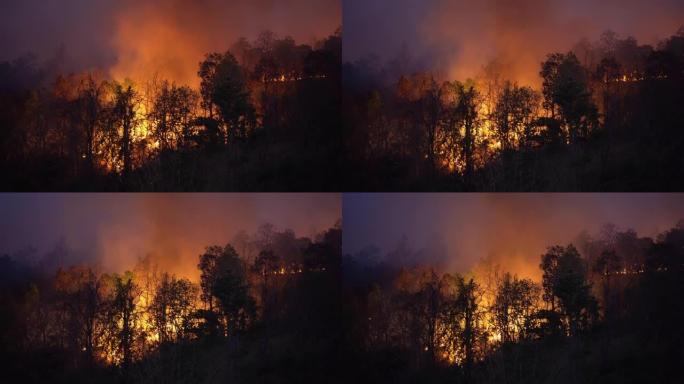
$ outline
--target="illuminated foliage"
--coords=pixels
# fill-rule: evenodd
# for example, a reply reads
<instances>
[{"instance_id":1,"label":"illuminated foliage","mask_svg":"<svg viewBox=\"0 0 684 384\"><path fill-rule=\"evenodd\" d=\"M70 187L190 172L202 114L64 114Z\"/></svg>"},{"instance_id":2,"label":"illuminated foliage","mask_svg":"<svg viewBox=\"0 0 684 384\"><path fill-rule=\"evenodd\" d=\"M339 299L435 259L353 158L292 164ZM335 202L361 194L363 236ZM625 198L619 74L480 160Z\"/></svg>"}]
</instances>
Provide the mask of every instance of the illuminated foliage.
<instances>
[{"instance_id":1,"label":"illuminated foliage","mask_svg":"<svg viewBox=\"0 0 684 384\"><path fill-rule=\"evenodd\" d=\"M149 113L149 119L152 125L152 134L156 140L153 146L158 146L162 151L174 148L174 143L180 147L188 146L191 135L191 130L196 110L195 106L197 102L197 98L194 92L188 87L169 84L166 80L162 84L153 104L153 108Z\"/></svg>"},{"instance_id":2,"label":"illuminated foliage","mask_svg":"<svg viewBox=\"0 0 684 384\"><path fill-rule=\"evenodd\" d=\"M179 341L187 338L187 331L189 327L188 321L195 308L197 292L197 287L186 279L178 279L174 276L164 273L154 295L150 308L154 324L161 343Z\"/></svg>"},{"instance_id":3,"label":"illuminated foliage","mask_svg":"<svg viewBox=\"0 0 684 384\"><path fill-rule=\"evenodd\" d=\"M0 166L13 180L5 184L43 186L36 189L195 190L251 190L261 184L260 190L283 189L263 185L288 183L287 189L314 189L295 187L299 183L333 184L332 177L324 183L315 181L332 173L316 170L333 166L333 148L340 148L340 140L331 127L339 123L339 99L337 90L340 74L341 46L339 33L317 42L315 46L297 44L290 37L278 38L271 34L269 38L255 44L242 38L226 52L208 54L195 72L167 78L141 78L136 68L128 68L135 80L128 79L123 67L114 77L96 72L52 76L56 68L39 68L32 62L0 63L3 113L7 112L6 130L0 138L0 144L7 155L0 158ZM186 86L188 77L198 74L197 89ZM34 71L37 77L23 88L18 86ZM294 167L281 178L270 177L273 173L282 174L282 166ZM16 85L8 83L15 75L21 78ZM315 161L300 160L315 157Z\"/></svg>"},{"instance_id":4,"label":"illuminated foliage","mask_svg":"<svg viewBox=\"0 0 684 384\"><path fill-rule=\"evenodd\" d=\"M662 175L680 175L681 132L667 127L677 126L683 117L677 103L681 98L684 62L679 34L664 40L657 47L638 45L635 39L607 33L597 42L581 41L570 52L549 54L538 67L528 66L524 72L530 76L511 73L510 63L495 60L485 66L471 79L464 81L455 80L435 67L406 73L395 63L379 64L370 59L346 64L344 113L348 151L346 161L351 189L370 190L450 190L507 191L639 189L680 190L672 186L684 178ZM439 89L438 103L434 103L435 88ZM644 153L643 141L652 143ZM403 62L406 58L398 57L396 61Z\"/></svg>"},{"instance_id":5,"label":"illuminated foliage","mask_svg":"<svg viewBox=\"0 0 684 384\"><path fill-rule=\"evenodd\" d=\"M540 291L539 287L532 281L528 279L519 279L515 276L511 276L510 273L506 273L497 291L493 309L496 326L501 337L502 342L515 342L529 337L531 324L530 319L537 309L537 304Z\"/></svg>"},{"instance_id":6,"label":"illuminated foliage","mask_svg":"<svg viewBox=\"0 0 684 384\"><path fill-rule=\"evenodd\" d=\"M539 104L539 96L532 88L526 87L521 87L506 81L501 95L499 99L497 100L493 114L493 123L497 133L503 150L511 149L517 145L525 147L530 147L533 141L534 136L533 127L534 121L538 113L537 108Z\"/></svg>"}]
</instances>

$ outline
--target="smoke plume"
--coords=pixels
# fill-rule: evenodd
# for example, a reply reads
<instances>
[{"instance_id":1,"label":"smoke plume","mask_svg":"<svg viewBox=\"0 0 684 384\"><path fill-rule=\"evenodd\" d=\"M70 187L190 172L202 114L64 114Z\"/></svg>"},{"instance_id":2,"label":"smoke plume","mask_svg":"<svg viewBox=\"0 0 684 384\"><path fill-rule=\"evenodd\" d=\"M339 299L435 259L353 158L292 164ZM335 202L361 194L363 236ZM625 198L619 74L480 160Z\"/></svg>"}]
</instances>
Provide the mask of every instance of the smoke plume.
<instances>
[{"instance_id":1,"label":"smoke plume","mask_svg":"<svg viewBox=\"0 0 684 384\"><path fill-rule=\"evenodd\" d=\"M411 66L408 70L430 70L449 78L464 80L478 75L484 66L495 62L505 77L529 85L539 85L539 65L547 53L568 51L583 38L596 42L603 31L611 30L622 36L633 36L642 44L653 44L675 33L684 22L684 2L677 0L608 0L604 1L582 0L573 1L553 0L493 0L471 1L447 0L367 0L344 0L343 10L345 21L344 61L353 61L374 55L383 64L400 55L410 58Z\"/></svg>"},{"instance_id":2,"label":"smoke plume","mask_svg":"<svg viewBox=\"0 0 684 384\"><path fill-rule=\"evenodd\" d=\"M674 226L684 215L684 196L679 194L435 194L345 194L343 198L344 231L343 236L343 253L353 255L375 245L388 262L400 264L407 261L413 264L432 265L454 272L468 273L484 261L499 265L502 269L535 279L540 277L538 266L541 255L548 246L569 244L576 241L581 232L586 231L592 235L597 235L605 224L611 223L624 230L633 229L641 236L654 236ZM411 252L396 251L410 247ZM407 252L411 258L405 261Z\"/></svg>"},{"instance_id":3,"label":"smoke plume","mask_svg":"<svg viewBox=\"0 0 684 384\"><path fill-rule=\"evenodd\" d=\"M104 270L120 272L134 267L138 259L150 255L161 269L194 279L198 273L196 268L198 257L207 245L227 245L243 232L253 235L262 224L271 223L279 230L291 229L299 237L311 237L333 226L340 217L340 196L336 194L50 194L15 194L3 196L0 200L0 253L21 254L23 250L33 248L38 259L47 255L64 258L53 263L55 267L84 262L100 265Z\"/></svg>"},{"instance_id":4,"label":"smoke plume","mask_svg":"<svg viewBox=\"0 0 684 384\"><path fill-rule=\"evenodd\" d=\"M3 12L0 18L0 33L3 37L0 49L0 60L10 60L30 52L57 68L49 68L55 72L102 71L117 79L130 78L136 81L148 80L155 75L188 85L199 84L196 76L198 64L206 53L227 50L240 36L254 41L262 31L270 30L279 36L291 36L300 43L310 43L331 34L341 23L341 8L337 0L87 0L10 0L3 5Z\"/></svg>"}]
</instances>

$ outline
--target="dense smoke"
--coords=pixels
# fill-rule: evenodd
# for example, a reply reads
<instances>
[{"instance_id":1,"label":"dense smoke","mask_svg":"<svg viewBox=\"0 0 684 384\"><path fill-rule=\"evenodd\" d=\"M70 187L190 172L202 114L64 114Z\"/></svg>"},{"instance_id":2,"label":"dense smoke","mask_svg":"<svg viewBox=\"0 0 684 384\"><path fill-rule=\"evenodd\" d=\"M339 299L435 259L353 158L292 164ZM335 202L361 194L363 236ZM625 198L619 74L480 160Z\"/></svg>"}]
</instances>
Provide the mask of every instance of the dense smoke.
<instances>
[{"instance_id":1,"label":"dense smoke","mask_svg":"<svg viewBox=\"0 0 684 384\"><path fill-rule=\"evenodd\" d=\"M241 36L254 41L262 31L270 30L279 36L291 36L300 43L311 43L332 33L341 23L341 12L338 0L242 0L234 1L212 0L67 0L12 0L3 5L3 12L0 18L0 35L4 36L0 52L0 60L11 60L29 52L36 54L41 61L47 61L53 72L68 71L100 70L118 79L129 78L139 81L146 80L155 75L185 84L196 85L197 66L205 53L226 50Z\"/></svg>"},{"instance_id":2,"label":"dense smoke","mask_svg":"<svg viewBox=\"0 0 684 384\"><path fill-rule=\"evenodd\" d=\"M639 0L575 1L551 0L489 0L479 1L433 0L416 1L410 0L345 0L343 6L345 30L344 61L351 61L374 56L381 65L402 56L396 63L408 71L429 70L450 78L463 80L478 75L484 66L495 62L502 75L524 84L539 85L539 64L548 53L568 51L582 39L597 41L603 31L611 30L622 36L634 36L641 44L654 44L676 32L684 21L684 2L677 0L656 0L647 2Z\"/></svg>"},{"instance_id":3,"label":"dense smoke","mask_svg":"<svg viewBox=\"0 0 684 384\"><path fill-rule=\"evenodd\" d=\"M116 194L88 194L48 195L18 194L4 196L0 201L0 254L7 253L16 257L31 257L40 262L50 258L55 267L82 262L98 264L106 271L120 271L133 268L138 258L151 255L161 269L194 279L198 274L196 266L198 256L206 246L227 244L246 234L254 235L262 224L274 224L276 230L291 230L299 237L312 237L334 225L340 217L340 197L336 194L181 194L144 194L138 195Z\"/></svg>"},{"instance_id":4,"label":"dense smoke","mask_svg":"<svg viewBox=\"0 0 684 384\"><path fill-rule=\"evenodd\" d=\"M684 215L684 195L576 194L413 194L383 195L345 194L343 204L344 228L343 253L350 255L368 253L369 246L377 247L376 257L392 262L440 266L449 270L462 273L470 272L484 260L498 265L503 269L530 278L539 278L538 266L541 255L548 246L573 243L584 230L596 237L605 224L611 223L622 229L633 229L641 236L654 236L674 226ZM403 255L404 260L395 260Z\"/></svg>"}]
</instances>

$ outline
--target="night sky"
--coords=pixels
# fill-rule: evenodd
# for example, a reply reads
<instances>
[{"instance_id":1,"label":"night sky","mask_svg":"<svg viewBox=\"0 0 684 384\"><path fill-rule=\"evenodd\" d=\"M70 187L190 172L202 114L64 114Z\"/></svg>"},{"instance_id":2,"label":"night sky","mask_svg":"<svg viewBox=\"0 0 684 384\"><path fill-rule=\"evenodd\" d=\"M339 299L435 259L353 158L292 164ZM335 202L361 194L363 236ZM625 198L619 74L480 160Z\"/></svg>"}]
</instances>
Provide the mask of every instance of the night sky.
<instances>
[{"instance_id":1,"label":"night sky","mask_svg":"<svg viewBox=\"0 0 684 384\"><path fill-rule=\"evenodd\" d=\"M291 36L301 43L309 43L327 36L341 25L341 6L338 0L73 0L3 0L0 19L0 60L11 60L30 52L36 54L41 62L46 62L62 71L102 70L116 77L131 77L150 76L156 72L183 83L193 83L197 70L197 65L205 53L227 50L240 36L253 40L264 30L271 30L281 37Z\"/></svg>"},{"instance_id":2,"label":"night sky","mask_svg":"<svg viewBox=\"0 0 684 384\"><path fill-rule=\"evenodd\" d=\"M547 53L568 51L583 37L595 42L604 30L612 30L623 36L633 35L642 43L653 44L677 32L678 28L684 25L684 0L572 0L491 0L475 1L439 0L343 0L344 29L343 54L345 61L355 61L361 58L375 56L380 65L397 57L403 49L405 56L401 63L411 70L431 70L458 79L475 76L481 67L494 59L504 63L510 77L525 83L535 82L539 64Z\"/></svg>"},{"instance_id":3,"label":"night sky","mask_svg":"<svg viewBox=\"0 0 684 384\"><path fill-rule=\"evenodd\" d=\"M0 198L0 253L19 254L33 247L38 257L52 250L62 239L74 261L85 261L99 263L106 269L119 270L132 267L138 258L150 253L160 257L166 269L181 275L195 276L197 257L207 245L226 245L241 229L252 235L262 223L271 223L281 230L292 229L297 236L312 236L333 226L341 215L340 194L2 194Z\"/></svg>"},{"instance_id":4,"label":"night sky","mask_svg":"<svg viewBox=\"0 0 684 384\"><path fill-rule=\"evenodd\" d=\"M641 236L654 236L676 225L679 220L684 218L684 194L529 194L344 194L343 199L343 215L344 221L343 254L355 254L371 245L378 247L383 255L396 248L404 235L415 252L419 251L430 262L446 262L449 268L459 272L468 272L481 259L489 257L521 274L536 275L540 256L547 246L572 243L583 230L596 236L604 224L612 223L621 229L634 229Z\"/></svg>"}]
</instances>

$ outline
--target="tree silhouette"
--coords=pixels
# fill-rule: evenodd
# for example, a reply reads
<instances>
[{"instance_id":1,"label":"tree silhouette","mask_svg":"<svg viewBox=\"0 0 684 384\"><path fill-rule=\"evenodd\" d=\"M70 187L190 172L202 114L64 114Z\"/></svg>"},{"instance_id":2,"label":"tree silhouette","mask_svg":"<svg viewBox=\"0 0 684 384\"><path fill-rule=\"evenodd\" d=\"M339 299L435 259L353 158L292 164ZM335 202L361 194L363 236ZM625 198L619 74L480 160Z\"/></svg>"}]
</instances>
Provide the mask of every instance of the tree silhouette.
<instances>
[{"instance_id":1,"label":"tree silhouette","mask_svg":"<svg viewBox=\"0 0 684 384\"><path fill-rule=\"evenodd\" d=\"M591 294L591 285L587 279L587 268L584 261L579 254L576 248L571 244L566 247L558 246L550 247L542 257L542 262L540 266L544 272L542 279L543 283L545 300L550 301L552 312L556 309L555 305L557 301L560 312L564 317L570 334L574 335L583 329L587 328L591 321L595 319L598 309L596 301Z\"/></svg>"},{"instance_id":2,"label":"tree silhouette","mask_svg":"<svg viewBox=\"0 0 684 384\"><path fill-rule=\"evenodd\" d=\"M339 189L330 186L339 184L338 159L341 147L340 110L341 37L339 32L311 45L297 43L290 37L279 38L272 34L254 43L242 39L233 44L229 52L208 54L198 67L200 86L198 90L157 77L135 80L100 80L96 71L62 75L49 62L39 65L31 58L0 63L0 119L4 128L0 134L0 168L7 179L4 185L13 190L223 190Z\"/></svg>"},{"instance_id":3,"label":"tree silhouette","mask_svg":"<svg viewBox=\"0 0 684 384\"><path fill-rule=\"evenodd\" d=\"M438 346L438 338L437 331L438 321L442 308L442 299L440 289L438 276L434 271L430 271L429 275L425 277L415 298L416 302L419 303L418 313L420 317L419 321L424 324L424 329L421 339L421 343L427 353L429 364L436 364L436 350Z\"/></svg>"},{"instance_id":4,"label":"tree silhouette","mask_svg":"<svg viewBox=\"0 0 684 384\"><path fill-rule=\"evenodd\" d=\"M434 172L436 165L436 157L435 152L437 131L439 122L441 115L441 106L439 94L439 87L433 78L431 81L424 95L420 100L420 106L423 123L426 128L426 144L428 161L431 171Z\"/></svg>"},{"instance_id":5,"label":"tree silhouette","mask_svg":"<svg viewBox=\"0 0 684 384\"><path fill-rule=\"evenodd\" d=\"M614 250L604 250L596 261L593 267L595 272L603 277L603 292L604 296L603 303L605 307L604 312L606 317L611 316L614 310L614 305L611 299L611 277L623 271L622 261Z\"/></svg>"},{"instance_id":6,"label":"tree silhouette","mask_svg":"<svg viewBox=\"0 0 684 384\"><path fill-rule=\"evenodd\" d=\"M122 162L122 169L124 177L128 175L132 169L132 138L136 115L135 111L137 94L131 84L123 84L114 82L112 85L114 101L112 112L113 121L117 124L113 128L121 131L121 135L119 139L119 147L120 151L119 155Z\"/></svg>"},{"instance_id":7,"label":"tree silhouette","mask_svg":"<svg viewBox=\"0 0 684 384\"><path fill-rule=\"evenodd\" d=\"M201 297L206 306L212 312L214 308L214 303L212 291L215 284L216 276L215 271L218 258L222 252L222 248L218 246L212 246L206 248L205 252L199 256L199 262L197 266L201 273L200 277Z\"/></svg>"},{"instance_id":8,"label":"tree silhouette","mask_svg":"<svg viewBox=\"0 0 684 384\"><path fill-rule=\"evenodd\" d=\"M90 268L78 267L73 267L66 270L59 269L55 280L55 288L58 294L66 316L66 323L67 342L72 345L71 353L77 356L84 352L86 365L90 366L94 363L95 353L96 323L98 319L98 314L103 304L100 292L100 283L94 271Z\"/></svg>"},{"instance_id":9,"label":"tree silhouette","mask_svg":"<svg viewBox=\"0 0 684 384\"><path fill-rule=\"evenodd\" d=\"M478 337L478 329L477 327L478 315L477 311L478 307L478 295L477 291L479 288L477 284L472 278L467 281L461 277L457 282L458 286L458 294L455 302L456 306L462 315L462 319L463 327L461 335L461 343L464 353L464 366L466 378L470 378L475 358L475 344Z\"/></svg>"},{"instance_id":10,"label":"tree silhouette","mask_svg":"<svg viewBox=\"0 0 684 384\"><path fill-rule=\"evenodd\" d=\"M162 151L173 148L174 143L178 143L179 146L183 147L189 144L190 128L194 120L194 115L196 99L195 93L188 87L181 86L177 86L164 81L159 92L154 101L152 110L149 117L153 125L153 134L158 143Z\"/></svg>"},{"instance_id":11,"label":"tree silhouette","mask_svg":"<svg viewBox=\"0 0 684 384\"><path fill-rule=\"evenodd\" d=\"M95 170L95 144L96 133L102 117L104 106L104 92L105 94L104 84L96 82L91 74L81 84L79 91L79 95L78 102L81 115L81 122L85 131L85 157L88 168L91 173Z\"/></svg>"},{"instance_id":12,"label":"tree silhouette","mask_svg":"<svg viewBox=\"0 0 684 384\"><path fill-rule=\"evenodd\" d=\"M457 106L457 112L464 130L463 142L462 142L464 165L465 163L465 176L466 182L469 182L474 170L474 161L475 131L477 128L477 107L479 94L473 85L459 84L457 88L459 102Z\"/></svg>"},{"instance_id":13,"label":"tree silhouette","mask_svg":"<svg viewBox=\"0 0 684 384\"><path fill-rule=\"evenodd\" d=\"M253 268L259 275L261 279L261 300L263 317L267 318L270 316L265 312L270 308L269 301L269 292L271 277L279 271L280 267L280 259L269 249L264 249L258 255L254 262Z\"/></svg>"},{"instance_id":14,"label":"tree silhouette","mask_svg":"<svg viewBox=\"0 0 684 384\"><path fill-rule=\"evenodd\" d=\"M152 302L150 308L157 332L161 343L181 340L185 337L186 331L189 326L190 317L194 309L194 300L197 294L197 287L186 279L178 279L174 276L164 273L157 288Z\"/></svg>"},{"instance_id":15,"label":"tree silhouette","mask_svg":"<svg viewBox=\"0 0 684 384\"><path fill-rule=\"evenodd\" d=\"M536 114L536 107L539 97L530 87L521 87L506 81L502 92L496 103L493 113L493 121L497 131L503 150L508 150L512 148L516 139L524 148L529 148L533 138L533 124Z\"/></svg>"},{"instance_id":16,"label":"tree silhouette","mask_svg":"<svg viewBox=\"0 0 684 384\"><path fill-rule=\"evenodd\" d=\"M229 51L223 54L215 53L207 55L200 65L199 75L201 79L201 93L203 100L203 104L209 113L209 119L213 118L214 105L224 126L224 136L237 139L244 138L255 123L255 112L250 100L246 82L245 74L235 58Z\"/></svg>"},{"instance_id":17,"label":"tree silhouette","mask_svg":"<svg viewBox=\"0 0 684 384\"><path fill-rule=\"evenodd\" d=\"M125 368L129 367L133 360L134 354L134 342L136 335L136 324L139 315L136 311L136 300L140 292L138 286L133 280L133 274L128 272L123 275L113 275L113 292L108 304L108 315L109 319L108 326L112 335L116 340L114 343L116 349L120 354L120 364Z\"/></svg>"},{"instance_id":18,"label":"tree silhouette","mask_svg":"<svg viewBox=\"0 0 684 384\"><path fill-rule=\"evenodd\" d=\"M213 260L213 267L209 269L207 279L210 283L206 285L208 289L207 293L212 296L208 299L215 298L224 321L226 335L229 336L238 331L243 330L254 317L254 302L249 293L247 282L246 269L244 262L239 257L230 244L222 248L216 246L208 248L207 252L215 252L210 256Z\"/></svg>"},{"instance_id":19,"label":"tree silhouette","mask_svg":"<svg viewBox=\"0 0 684 384\"><path fill-rule=\"evenodd\" d=\"M567 137L570 142L574 142L579 138L586 138L590 131L598 124L598 111L592 100L587 73L573 53L563 54L556 53L548 56L546 61L542 65L543 91L546 107L554 118L557 112L567 128Z\"/></svg>"},{"instance_id":20,"label":"tree silhouette","mask_svg":"<svg viewBox=\"0 0 684 384\"><path fill-rule=\"evenodd\" d=\"M277 370L279 381L297 382L303 374L322 380L332 373L338 362L331 358L341 342L340 278L341 236L341 229L338 225L312 238L299 238L291 231L265 227L262 234L270 238L264 242L256 241L262 236L242 234L241 238L262 253L257 264L263 268L246 268L254 260L249 247L243 247L240 256L231 245L208 247L198 266L200 274L204 274L204 287L214 304L212 310L201 308L198 286L188 280L160 271L150 255L140 259L132 272L101 274L89 265L58 267L69 260L68 249L62 244L42 258L42 263L28 263L23 254L17 259L0 255L0 303L5 310L0 313L1 327L0 357L8 363L6 370L10 377L44 381L55 379L73 382L108 380L134 382L149 380L167 382L182 381L190 377L203 381L211 377L233 379L238 367L240 376L249 382L263 380L265 367ZM261 303L263 310L257 313L250 293L259 291L264 273L278 283L269 285L269 295L276 295L283 300L266 300ZM280 252L288 251L288 265L282 264L262 245L272 246ZM282 364L303 368L293 371L281 368Z\"/></svg>"},{"instance_id":21,"label":"tree silhouette","mask_svg":"<svg viewBox=\"0 0 684 384\"><path fill-rule=\"evenodd\" d=\"M528 279L519 279L507 272L497 290L493 309L496 325L504 343L509 342L514 342L527 338L530 330L530 319L537 309L536 303L540 290L538 286Z\"/></svg>"}]
</instances>

